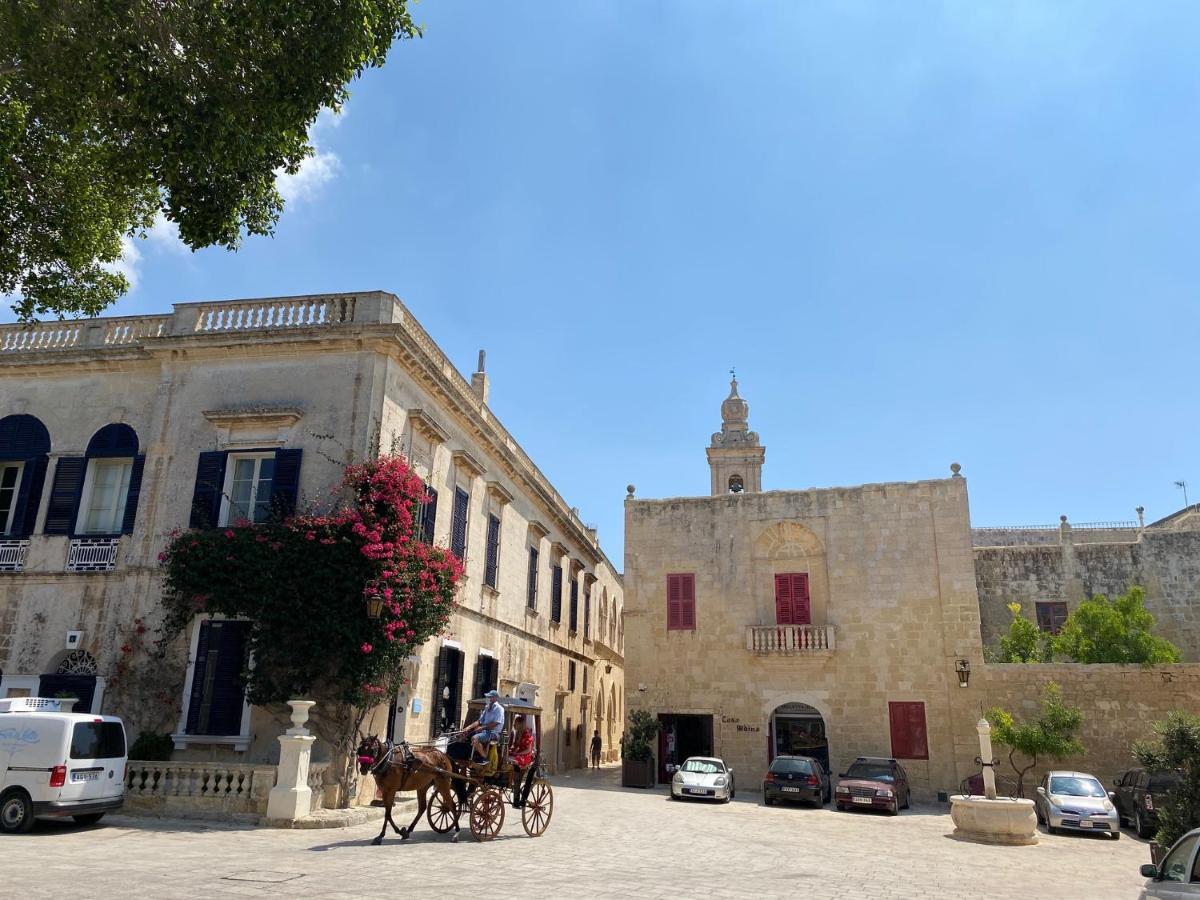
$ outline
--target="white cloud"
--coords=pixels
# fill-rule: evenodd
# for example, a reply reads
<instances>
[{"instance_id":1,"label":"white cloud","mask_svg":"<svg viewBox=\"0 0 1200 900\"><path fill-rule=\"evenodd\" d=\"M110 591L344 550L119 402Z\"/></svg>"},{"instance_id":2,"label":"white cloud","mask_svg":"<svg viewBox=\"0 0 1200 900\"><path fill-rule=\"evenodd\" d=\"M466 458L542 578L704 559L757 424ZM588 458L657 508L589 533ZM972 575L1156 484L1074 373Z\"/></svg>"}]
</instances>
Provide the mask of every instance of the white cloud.
<instances>
[{"instance_id":1,"label":"white cloud","mask_svg":"<svg viewBox=\"0 0 1200 900\"><path fill-rule=\"evenodd\" d=\"M167 219L161 211L156 216L151 228L147 230L146 237L147 242L154 248L181 255L188 253L190 248L180 240L178 224Z\"/></svg>"},{"instance_id":2,"label":"white cloud","mask_svg":"<svg viewBox=\"0 0 1200 900\"><path fill-rule=\"evenodd\" d=\"M322 108L308 134L314 149L314 154L304 160L295 174L288 174L281 171L277 173L276 186L286 203L315 199L321 187L336 178L342 168L340 159L335 152L322 149L317 137L320 133L337 128L345 114Z\"/></svg>"},{"instance_id":3,"label":"white cloud","mask_svg":"<svg viewBox=\"0 0 1200 900\"><path fill-rule=\"evenodd\" d=\"M142 256L141 252L133 238L129 236L121 236L121 243L122 253L115 262L103 265L109 270L125 276L129 283L130 292L137 287L139 280L139 266Z\"/></svg>"}]
</instances>

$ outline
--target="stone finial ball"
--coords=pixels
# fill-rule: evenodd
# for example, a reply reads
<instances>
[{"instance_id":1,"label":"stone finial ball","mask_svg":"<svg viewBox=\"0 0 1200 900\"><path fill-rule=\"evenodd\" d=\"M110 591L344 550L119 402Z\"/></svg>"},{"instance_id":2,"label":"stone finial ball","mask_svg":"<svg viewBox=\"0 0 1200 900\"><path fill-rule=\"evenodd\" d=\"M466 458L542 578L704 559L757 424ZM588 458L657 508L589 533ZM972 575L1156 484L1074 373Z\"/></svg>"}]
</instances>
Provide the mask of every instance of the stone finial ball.
<instances>
[{"instance_id":1,"label":"stone finial ball","mask_svg":"<svg viewBox=\"0 0 1200 900\"><path fill-rule=\"evenodd\" d=\"M1064 523L1064 524L1068 521L1068 517L1065 515L1061 515L1060 518L1060 522Z\"/></svg>"},{"instance_id":2,"label":"stone finial ball","mask_svg":"<svg viewBox=\"0 0 1200 900\"><path fill-rule=\"evenodd\" d=\"M957 462L953 462L950 467L952 474L956 476L960 473L961 469L961 465Z\"/></svg>"},{"instance_id":3,"label":"stone finial ball","mask_svg":"<svg viewBox=\"0 0 1200 900\"><path fill-rule=\"evenodd\" d=\"M628 496L633 496L636 487L632 484L628 484L626 488Z\"/></svg>"}]
</instances>

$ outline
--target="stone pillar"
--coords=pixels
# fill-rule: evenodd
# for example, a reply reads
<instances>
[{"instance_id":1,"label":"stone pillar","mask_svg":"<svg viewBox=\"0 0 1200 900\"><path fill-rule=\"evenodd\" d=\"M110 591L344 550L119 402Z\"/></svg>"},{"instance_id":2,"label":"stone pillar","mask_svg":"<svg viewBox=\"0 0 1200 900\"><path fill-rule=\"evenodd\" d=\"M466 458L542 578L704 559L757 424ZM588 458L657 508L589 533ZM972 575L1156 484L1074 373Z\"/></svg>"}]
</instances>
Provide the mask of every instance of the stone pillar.
<instances>
[{"instance_id":1,"label":"stone pillar","mask_svg":"<svg viewBox=\"0 0 1200 900\"><path fill-rule=\"evenodd\" d=\"M982 717L977 723L977 729L979 737L980 751L980 759L982 763L982 775L984 782L985 797L990 800L997 799L993 762L994 758L990 735L992 726Z\"/></svg>"},{"instance_id":2,"label":"stone pillar","mask_svg":"<svg viewBox=\"0 0 1200 900\"><path fill-rule=\"evenodd\" d=\"M290 700L292 727L277 738L280 744L280 759L277 769L276 786L269 792L266 819L274 821L292 821L309 815L311 811L311 790L308 785L309 768L312 746L316 739L304 726L314 701L304 700Z\"/></svg>"}]
</instances>

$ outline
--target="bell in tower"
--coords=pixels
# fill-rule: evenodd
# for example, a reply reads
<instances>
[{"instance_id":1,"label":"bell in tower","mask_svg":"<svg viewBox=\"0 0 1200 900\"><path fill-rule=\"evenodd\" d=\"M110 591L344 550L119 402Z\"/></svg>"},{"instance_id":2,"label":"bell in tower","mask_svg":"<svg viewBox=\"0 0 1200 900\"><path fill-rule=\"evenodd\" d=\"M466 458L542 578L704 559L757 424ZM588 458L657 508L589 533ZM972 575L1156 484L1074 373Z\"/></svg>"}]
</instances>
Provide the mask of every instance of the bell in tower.
<instances>
[{"instance_id":1,"label":"bell in tower","mask_svg":"<svg viewBox=\"0 0 1200 900\"><path fill-rule=\"evenodd\" d=\"M721 405L722 423L720 432L714 433L707 454L711 472L711 492L713 496L728 493L761 492L761 469L765 459L765 448L759 444L759 435L748 428L749 405L738 393L738 382L733 376L729 395Z\"/></svg>"}]
</instances>

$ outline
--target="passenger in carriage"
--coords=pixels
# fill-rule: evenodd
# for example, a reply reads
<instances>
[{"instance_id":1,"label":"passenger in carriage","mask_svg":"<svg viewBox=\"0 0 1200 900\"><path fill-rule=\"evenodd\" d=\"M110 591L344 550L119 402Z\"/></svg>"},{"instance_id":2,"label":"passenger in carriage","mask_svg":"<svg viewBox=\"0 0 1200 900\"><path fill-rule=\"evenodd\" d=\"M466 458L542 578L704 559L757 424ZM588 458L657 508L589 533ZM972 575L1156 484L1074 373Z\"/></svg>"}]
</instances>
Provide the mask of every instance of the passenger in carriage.
<instances>
[{"instance_id":1,"label":"passenger in carriage","mask_svg":"<svg viewBox=\"0 0 1200 900\"><path fill-rule=\"evenodd\" d=\"M488 745L498 741L503 730L505 716L504 707L498 702L499 692L492 690L485 694L488 703L476 722L469 725L463 732L464 736L470 735L472 743L472 758L479 756L486 763Z\"/></svg>"},{"instance_id":2,"label":"passenger in carriage","mask_svg":"<svg viewBox=\"0 0 1200 900\"><path fill-rule=\"evenodd\" d=\"M514 794L514 808L523 807L523 796L521 792L521 785L523 774L534 763L534 736L527 726L524 715L519 714L514 717L514 729L510 737L508 751L508 759L512 766L511 783Z\"/></svg>"}]
</instances>

